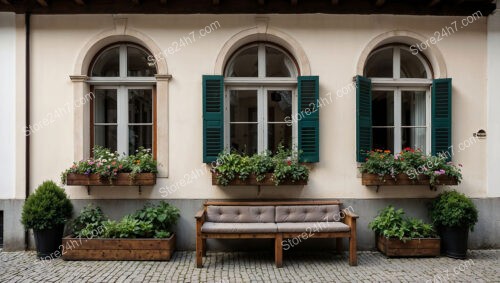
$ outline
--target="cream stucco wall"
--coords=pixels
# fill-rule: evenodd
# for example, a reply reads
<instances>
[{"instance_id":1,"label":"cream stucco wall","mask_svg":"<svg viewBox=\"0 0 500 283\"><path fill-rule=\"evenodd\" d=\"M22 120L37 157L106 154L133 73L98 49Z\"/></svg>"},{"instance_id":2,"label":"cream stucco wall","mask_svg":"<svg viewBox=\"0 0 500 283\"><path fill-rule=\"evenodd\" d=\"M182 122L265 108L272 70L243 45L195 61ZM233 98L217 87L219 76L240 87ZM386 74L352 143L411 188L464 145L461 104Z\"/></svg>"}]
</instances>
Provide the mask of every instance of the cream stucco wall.
<instances>
[{"instance_id":1,"label":"cream stucco wall","mask_svg":"<svg viewBox=\"0 0 500 283\"><path fill-rule=\"evenodd\" d=\"M346 198L431 197L437 194L424 187L386 187L376 193L374 189L362 186L355 159L355 92L339 97L334 96L337 90L349 85L359 69L359 59L373 40L382 34L400 30L404 34L417 34L426 39L460 17L362 15L268 15L268 26L254 15L119 15L127 19L123 29L131 29L147 36L154 45L164 50L191 32L195 32L215 21L220 22L220 27L174 54L167 56L168 74L172 75L167 88L157 94L169 98L157 110L168 112L167 158L163 155L158 158L168 161L168 178L159 178L154 188L143 188L143 193L139 196L136 188L93 188L90 197L84 187L66 187L72 198L163 198L159 188L170 187L171 193L166 196L173 199L227 198ZM260 194L256 188L221 188L212 186L209 173L192 180L185 175L205 167L202 163L202 99L201 78L203 74L214 74L221 50L237 33L260 26L260 31L274 30L292 39L305 54L312 75L320 75L320 96L333 93L333 102L320 110L320 162L314 166L307 187L262 188ZM437 64L441 59L448 77L453 78L453 138L455 149L454 161L463 164L464 181L457 189L472 197L487 197L486 166L486 140L481 140L462 151L458 149L460 143L471 138L473 132L486 127L486 94L487 30L485 17L432 46L435 51L428 54L436 70L444 71ZM76 73L82 50L100 34L116 27L113 15L85 15L49 16L33 15L32 23L32 123L43 121L47 115L68 104L73 106L75 99L75 83L70 80L69 75L84 75ZM73 109L32 134L31 156L32 190L45 179L59 180L60 173L71 164L82 142L74 140L74 131L83 132L75 127L75 114ZM158 140L159 146L167 143L167 139Z\"/></svg>"}]
</instances>

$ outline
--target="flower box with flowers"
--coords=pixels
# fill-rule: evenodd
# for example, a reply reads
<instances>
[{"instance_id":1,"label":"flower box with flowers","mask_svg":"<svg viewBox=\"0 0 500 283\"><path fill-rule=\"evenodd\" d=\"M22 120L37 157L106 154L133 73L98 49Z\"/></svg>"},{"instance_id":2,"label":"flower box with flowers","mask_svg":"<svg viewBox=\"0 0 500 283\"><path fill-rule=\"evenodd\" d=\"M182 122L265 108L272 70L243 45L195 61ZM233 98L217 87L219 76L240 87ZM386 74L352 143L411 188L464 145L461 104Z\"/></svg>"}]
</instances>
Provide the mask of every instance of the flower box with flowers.
<instances>
[{"instance_id":1,"label":"flower box with flowers","mask_svg":"<svg viewBox=\"0 0 500 283\"><path fill-rule=\"evenodd\" d=\"M461 181L462 177L461 170L462 164L456 166L441 156L434 156L426 155L419 149L415 150L410 148L405 148L401 153L394 155L388 150L375 150L369 152L365 162L360 168L362 175L362 184L366 186L384 186L407 185L428 185L432 186L449 185L458 185Z\"/></svg>"},{"instance_id":2,"label":"flower box with flowers","mask_svg":"<svg viewBox=\"0 0 500 283\"><path fill-rule=\"evenodd\" d=\"M76 162L68 169L61 174L61 179L62 183L70 186L150 186L156 184L157 163L153 158L149 149L141 148L137 150L135 155L121 156L117 153L101 147L97 147L93 149L94 157L87 160Z\"/></svg>"},{"instance_id":3,"label":"flower box with flowers","mask_svg":"<svg viewBox=\"0 0 500 283\"><path fill-rule=\"evenodd\" d=\"M255 154L251 156L244 155L234 152L228 153L222 152L217 160L212 165L212 184L226 186L266 186L297 185L306 185L309 177L309 168L299 162L298 153L284 148L281 145L273 156L270 152L265 152L261 154Z\"/></svg>"}]
</instances>

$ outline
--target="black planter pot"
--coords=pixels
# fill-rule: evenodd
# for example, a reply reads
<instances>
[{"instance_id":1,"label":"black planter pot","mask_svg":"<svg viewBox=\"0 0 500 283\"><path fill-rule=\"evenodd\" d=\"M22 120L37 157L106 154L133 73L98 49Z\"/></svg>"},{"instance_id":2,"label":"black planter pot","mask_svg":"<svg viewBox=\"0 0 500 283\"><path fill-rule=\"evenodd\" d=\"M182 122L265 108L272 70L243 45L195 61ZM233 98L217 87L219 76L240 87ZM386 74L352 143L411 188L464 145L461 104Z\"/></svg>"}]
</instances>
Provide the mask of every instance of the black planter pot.
<instances>
[{"instance_id":1,"label":"black planter pot","mask_svg":"<svg viewBox=\"0 0 500 283\"><path fill-rule=\"evenodd\" d=\"M467 257L468 236L469 232L469 226L463 227L440 227L440 235L442 240L441 249L443 254L449 257L459 259L466 259Z\"/></svg>"},{"instance_id":2,"label":"black planter pot","mask_svg":"<svg viewBox=\"0 0 500 283\"><path fill-rule=\"evenodd\" d=\"M55 227L51 229L39 230L34 230L34 235L37 252L37 257L40 259L48 259L57 258L60 254L60 248L62 244L62 240L64 229L64 225L60 225Z\"/></svg>"}]
</instances>

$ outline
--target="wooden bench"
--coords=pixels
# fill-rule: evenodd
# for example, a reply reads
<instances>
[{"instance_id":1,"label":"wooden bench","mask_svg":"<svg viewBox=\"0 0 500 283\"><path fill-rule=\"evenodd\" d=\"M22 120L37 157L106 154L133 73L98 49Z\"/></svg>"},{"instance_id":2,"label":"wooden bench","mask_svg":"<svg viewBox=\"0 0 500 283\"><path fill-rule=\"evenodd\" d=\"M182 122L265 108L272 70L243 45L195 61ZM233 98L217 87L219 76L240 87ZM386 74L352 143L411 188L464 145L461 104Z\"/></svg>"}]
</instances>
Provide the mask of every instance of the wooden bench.
<instances>
[{"instance_id":1,"label":"wooden bench","mask_svg":"<svg viewBox=\"0 0 500 283\"><path fill-rule=\"evenodd\" d=\"M275 239L275 263L277 267L282 267L283 243L284 239L303 238L336 238L336 248L338 252L342 252L342 238L349 238L349 264L353 266L357 265L356 244L356 220L358 216L353 213L352 207L341 209L341 202L337 201L307 201L206 201L202 209L196 215L196 263L198 268L203 267L203 256L206 256L206 240L210 238L219 239ZM316 229L312 230L313 225Z\"/></svg>"}]
</instances>

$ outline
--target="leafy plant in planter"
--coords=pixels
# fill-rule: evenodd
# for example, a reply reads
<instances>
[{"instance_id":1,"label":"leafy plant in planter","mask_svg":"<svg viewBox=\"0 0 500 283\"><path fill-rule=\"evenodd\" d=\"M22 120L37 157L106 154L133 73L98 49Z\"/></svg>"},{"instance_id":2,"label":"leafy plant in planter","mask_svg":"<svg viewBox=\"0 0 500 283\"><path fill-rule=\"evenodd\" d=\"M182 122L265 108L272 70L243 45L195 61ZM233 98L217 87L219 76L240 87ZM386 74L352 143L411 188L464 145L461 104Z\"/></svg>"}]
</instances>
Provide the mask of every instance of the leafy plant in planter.
<instances>
[{"instance_id":1,"label":"leafy plant in planter","mask_svg":"<svg viewBox=\"0 0 500 283\"><path fill-rule=\"evenodd\" d=\"M360 168L360 173L373 174L379 176L380 180L385 180L386 175L397 181L398 175L404 174L411 180L416 180L423 176L428 176L430 185L439 185L439 177L444 175L456 179L456 183L460 183L462 179L461 168L462 165L455 166L452 162L447 162L446 159L440 156L433 156L424 154L420 149L415 150L411 148L405 148L401 153L393 155L389 150L382 150L378 149L368 152L368 156Z\"/></svg>"},{"instance_id":2,"label":"leafy plant in planter","mask_svg":"<svg viewBox=\"0 0 500 283\"><path fill-rule=\"evenodd\" d=\"M107 148L96 146L93 150L93 158L76 162L68 169L61 173L61 182L66 185L69 174L82 174L88 176L92 174L98 174L102 179L107 179L111 182L121 173L129 173L129 177L132 181L138 173L157 173L157 162L153 157L150 149L146 149L142 147L138 149L134 155L122 156L116 152L112 152Z\"/></svg>"},{"instance_id":3,"label":"leafy plant in planter","mask_svg":"<svg viewBox=\"0 0 500 283\"><path fill-rule=\"evenodd\" d=\"M419 219L406 217L403 209L396 209L390 205L379 212L378 216L369 224L369 228L375 232L377 245L380 251L389 256L434 256L439 255L439 239L436 239L437 235L432 225L425 223Z\"/></svg>"},{"instance_id":4,"label":"leafy plant in planter","mask_svg":"<svg viewBox=\"0 0 500 283\"><path fill-rule=\"evenodd\" d=\"M260 154L255 154L251 156L242 155L236 152L225 152L221 153L215 166L213 166L212 171L216 176L218 184L225 186L229 185L234 180L246 180L253 175L258 183L262 182L269 174L276 187L286 181L293 183L300 181L307 181L309 176L309 169L304 165L299 162L298 153L291 150L287 149L280 145L273 156L269 150Z\"/></svg>"},{"instance_id":5,"label":"leafy plant in planter","mask_svg":"<svg viewBox=\"0 0 500 283\"><path fill-rule=\"evenodd\" d=\"M103 222L109 219L105 216L100 207L89 204L81 210L80 214L71 222L71 230L75 236L79 237L90 238L96 236L98 236L98 232L102 231L102 222Z\"/></svg>"},{"instance_id":6,"label":"leafy plant in planter","mask_svg":"<svg viewBox=\"0 0 500 283\"><path fill-rule=\"evenodd\" d=\"M163 201L156 205L146 204L145 207L133 214L132 217L137 220L147 222L152 224L154 228L154 238L167 238L170 236L172 227L178 220L180 216L180 212L178 208L174 207Z\"/></svg>"},{"instance_id":7,"label":"leafy plant in planter","mask_svg":"<svg viewBox=\"0 0 500 283\"><path fill-rule=\"evenodd\" d=\"M35 238L35 242L37 250L37 256L40 258L50 256L58 251L61 244L65 224L72 215L73 207L64 190L56 185L53 181L44 181L36 190L33 194L28 197L23 207L21 221L26 229L33 229Z\"/></svg>"},{"instance_id":8,"label":"leafy plant in planter","mask_svg":"<svg viewBox=\"0 0 500 283\"><path fill-rule=\"evenodd\" d=\"M466 258L468 235L469 230L473 231L474 226L478 220L478 211L473 202L462 193L455 191L448 191L442 193L431 203L429 211L430 216L434 224L438 229L442 238L443 247L443 251L447 256L455 258Z\"/></svg>"}]
</instances>

